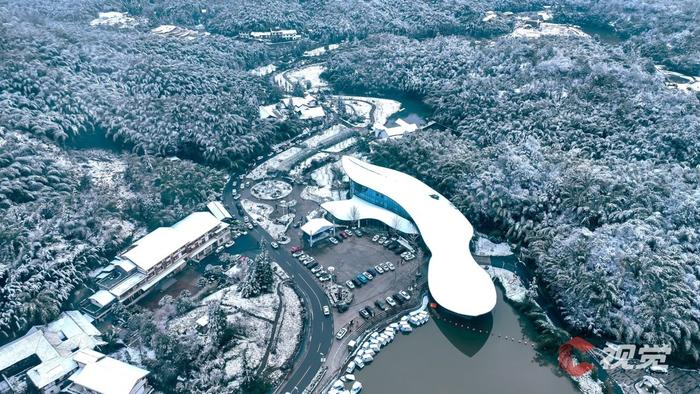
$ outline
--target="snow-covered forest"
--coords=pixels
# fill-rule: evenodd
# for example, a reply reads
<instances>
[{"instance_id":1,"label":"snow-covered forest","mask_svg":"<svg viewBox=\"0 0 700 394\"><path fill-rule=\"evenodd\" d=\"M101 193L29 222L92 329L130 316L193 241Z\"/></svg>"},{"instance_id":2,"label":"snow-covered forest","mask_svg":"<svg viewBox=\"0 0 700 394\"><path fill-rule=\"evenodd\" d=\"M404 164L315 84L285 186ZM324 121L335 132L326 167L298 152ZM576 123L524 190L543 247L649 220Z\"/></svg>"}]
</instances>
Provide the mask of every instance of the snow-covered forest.
<instances>
[{"instance_id":1,"label":"snow-covered forest","mask_svg":"<svg viewBox=\"0 0 700 394\"><path fill-rule=\"evenodd\" d=\"M338 87L347 91L393 92L421 97L435 110L433 117L449 128L446 132L429 131L373 147L372 162L412 173L444 193L480 227L505 235L534 267L568 323L575 331L604 335L624 342L671 343L680 358L698 359L700 346L700 240L698 206L700 127L700 103L695 95L668 89L648 58L583 37L500 38L486 44L459 37L444 37L420 41L385 34L333 55L325 76Z\"/></svg>"}]
</instances>

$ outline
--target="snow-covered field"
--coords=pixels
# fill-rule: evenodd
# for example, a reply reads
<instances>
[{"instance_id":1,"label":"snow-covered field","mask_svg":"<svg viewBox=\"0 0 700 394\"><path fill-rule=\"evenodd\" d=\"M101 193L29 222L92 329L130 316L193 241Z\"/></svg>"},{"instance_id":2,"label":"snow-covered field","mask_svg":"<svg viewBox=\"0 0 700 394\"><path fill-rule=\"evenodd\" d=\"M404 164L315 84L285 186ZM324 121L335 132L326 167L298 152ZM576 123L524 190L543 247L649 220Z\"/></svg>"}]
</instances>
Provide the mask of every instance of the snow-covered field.
<instances>
[{"instance_id":1,"label":"snow-covered field","mask_svg":"<svg viewBox=\"0 0 700 394\"><path fill-rule=\"evenodd\" d=\"M328 51L330 51L338 49L340 45L338 44L331 44L326 47L326 46L319 47L311 50L305 51L303 54L304 57L315 57L320 56L324 54Z\"/></svg>"},{"instance_id":2,"label":"snow-covered field","mask_svg":"<svg viewBox=\"0 0 700 394\"><path fill-rule=\"evenodd\" d=\"M236 310L241 310L247 313L273 321L278 307L279 307L278 298L275 293L265 294L252 298L243 298L238 290L238 284L230 287L222 289L210 295L203 300L203 304L213 301L220 301L223 306L234 308ZM276 287L278 279L275 275L275 282L274 286Z\"/></svg>"},{"instance_id":3,"label":"snow-covered field","mask_svg":"<svg viewBox=\"0 0 700 394\"><path fill-rule=\"evenodd\" d=\"M274 239L278 239L285 234L293 218L293 214L284 215L279 218L277 218L286 224L280 224L272 220L271 215L274 209L271 205L255 202L245 199L241 199L241 204L243 208L250 217Z\"/></svg>"},{"instance_id":4,"label":"snow-covered field","mask_svg":"<svg viewBox=\"0 0 700 394\"><path fill-rule=\"evenodd\" d=\"M284 73L286 80L282 74L275 75L275 81L283 88L287 90L292 90L294 84L299 83L307 90L312 91L316 91L327 86L327 83L321 79L320 75L326 68L322 65L310 65L310 66L288 71Z\"/></svg>"},{"instance_id":5,"label":"snow-covered field","mask_svg":"<svg viewBox=\"0 0 700 394\"><path fill-rule=\"evenodd\" d=\"M296 338L300 336L303 325L301 314L301 305L298 297L294 291L288 286L283 286L281 289L283 297L284 311L278 324L278 332L274 349L274 353L271 353L268 360L268 366L278 368L287 360L292 356L297 344Z\"/></svg>"},{"instance_id":6,"label":"snow-covered field","mask_svg":"<svg viewBox=\"0 0 700 394\"><path fill-rule=\"evenodd\" d=\"M94 19L89 24L94 27L99 26L108 26L122 28L131 28L136 26L142 22L145 22L146 20L142 18L137 18L129 16L128 13L120 12L98 12L98 18Z\"/></svg>"},{"instance_id":7,"label":"snow-covered field","mask_svg":"<svg viewBox=\"0 0 700 394\"><path fill-rule=\"evenodd\" d=\"M250 70L250 73L257 76L263 76L268 75L276 71L278 67L273 64L267 64L269 65L259 67L252 70Z\"/></svg>"},{"instance_id":8,"label":"snow-covered field","mask_svg":"<svg viewBox=\"0 0 700 394\"><path fill-rule=\"evenodd\" d=\"M657 71L663 74L667 78L671 80L665 84L670 88L677 89L682 91L691 92L700 92L700 77L694 77L690 76L680 73L668 70L664 66L656 65L655 67Z\"/></svg>"},{"instance_id":9,"label":"snow-covered field","mask_svg":"<svg viewBox=\"0 0 700 394\"><path fill-rule=\"evenodd\" d=\"M334 162L325 165L311 172L310 176L317 186L308 186L301 192L301 198L319 203L343 198L345 191L341 190L335 190L331 187L334 181L333 167L340 169L341 167L340 162Z\"/></svg>"},{"instance_id":10,"label":"snow-covered field","mask_svg":"<svg viewBox=\"0 0 700 394\"><path fill-rule=\"evenodd\" d=\"M479 237L476 242L475 246L475 250L474 254L478 256L508 256L513 254L510 246L506 243L501 243L497 244L492 242L484 237Z\"/></svg>"},{"instance_id":11,"label":"snow-covered field","mask_svg":"<svg viewBox=\"0 0 700 394\"><path fill-rule=\"evenodd\" d=\"M551 23L540 23L538 27L534 27L524 24L519 24L510 35L511 37L528 38L538 38L544 36L551 36L555 35L562 36L572 36L590 38L588 34L584 32L577 26Z\"/></svg>"},{"instance_id":12,"label":"snow-covered field","mask_svg":"<svg viewBox=\"0 0 700 394\"><path fill-rule=\"evenodd\" d=\"M190 40L196 38L199 34L198 32L185 28L173 25L162 25L158 27L151 30L152 33L161 36L181 38L190 39ZM210 34L205 32L204 35L208 35Z\"/></svg>"},{"instance_id":13,"label":"snow-covered field","mask_svg":"<svg viewBox=\"0 0 700 394\"><path fill-rule=\"evenodd\" d=\"M347 104L357 101L364 101L372 104L376 107L374 114L374 124L385 125L390 117L401 109L401 103L395 100L372 97L354 96L333 96L335 97L342 98ZM356 109L361 110L367 107L361 107L361 106Z\"/></svg>"},{"instance_id":14,"label":"snow-covered field","mask_svg":"<svg viewBox=\"0 0 700 394\"><path fill-rule=\"evenodd\" d=\"M289 158L300 152L303 149L299 147L291 147L266 161L248 173L247 178L254 180L258 180L267 177L270 173L279 168L280 164Z\"/></svg>"},{"instance_id":15,"label":"snow-covered field","mask_svg":"<svg viewBox=\"0 0 700 394\"><path fill-rule=\"evenodd\" d=\"M527 297L527 290L518 276L514 273L505 269L489 266L487 270L491 277L499 281L504 288L506 298L512 301L519 303L524 302Z\"/></svg>"}]
</instances>

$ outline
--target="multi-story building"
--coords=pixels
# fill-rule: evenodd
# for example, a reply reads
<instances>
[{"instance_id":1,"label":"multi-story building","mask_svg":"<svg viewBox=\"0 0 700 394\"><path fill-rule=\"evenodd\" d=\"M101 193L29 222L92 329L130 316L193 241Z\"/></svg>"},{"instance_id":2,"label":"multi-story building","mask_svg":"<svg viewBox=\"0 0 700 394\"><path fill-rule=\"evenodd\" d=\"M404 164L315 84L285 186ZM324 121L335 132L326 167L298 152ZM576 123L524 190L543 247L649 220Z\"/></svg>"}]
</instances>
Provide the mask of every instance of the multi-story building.
<instances>
[{"instance_id":1,"label":"multi-story building","mask_svg":"<svg viewBox=\"0 0 700 394\"><path fill-rule=\"evenodd\" d=\"M190 260L199 261L210 254L218 247L223 245L231 240L229 224L222 222L209 212L195 212L170 227L160 227L135 242L106 267L97 277L97 284L101 289L83 303L82 307L87 312L96 317L102 316L114 301L130 304L139 299L147 293L157 284L164 279L183 269Z\"/></svg>"}]
</instances>

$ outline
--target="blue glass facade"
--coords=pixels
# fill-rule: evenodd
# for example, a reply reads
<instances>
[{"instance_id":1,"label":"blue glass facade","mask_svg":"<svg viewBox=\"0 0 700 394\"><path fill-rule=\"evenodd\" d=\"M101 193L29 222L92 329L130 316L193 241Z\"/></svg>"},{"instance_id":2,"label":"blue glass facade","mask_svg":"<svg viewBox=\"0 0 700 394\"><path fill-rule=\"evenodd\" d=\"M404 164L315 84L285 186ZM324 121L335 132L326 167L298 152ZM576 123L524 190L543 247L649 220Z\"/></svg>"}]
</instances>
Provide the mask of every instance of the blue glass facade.
<instances>
[{"instance_id":1,"label":"blue glass facade","mask_svg":"<svg viewBox=\"0 0 700 394\"><path fill-rule=\"evenodd\" d=\"M351 194L370 203L386 209L410 221L412 221L410 216L400 205L390 198L372 189L351 180Z\"/></svg>"}]
</instances>

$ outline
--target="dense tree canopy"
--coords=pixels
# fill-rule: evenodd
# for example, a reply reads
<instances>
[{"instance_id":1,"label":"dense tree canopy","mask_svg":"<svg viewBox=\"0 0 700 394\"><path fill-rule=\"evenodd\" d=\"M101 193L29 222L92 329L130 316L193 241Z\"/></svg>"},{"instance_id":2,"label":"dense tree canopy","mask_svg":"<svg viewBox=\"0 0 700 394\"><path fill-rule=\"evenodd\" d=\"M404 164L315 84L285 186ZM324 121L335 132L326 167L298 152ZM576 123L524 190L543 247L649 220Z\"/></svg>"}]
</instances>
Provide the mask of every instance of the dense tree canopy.
<instances>
[{"instance_id":1,"label":"dense tree canopy","mask_svg":"<svg viewBox=\"0 0 700 394\"><path fill-rule=\"evenodd\" d=\"M422 132L408 138L374 145L372 161L414 174L446 195L483 229L500 230L534 266L572 329L613 337L621 341L671 343L679 358L698 359L700 344L700 237L697 210L699 177L700 105L696 96L667 88L646 60L584 38L544 38L527 40L505 37L485 44L451 36L422 41L384 35L366 41L349 51L334 53L326 76L339 88L352 91L395 92L422 97L434 110L433 118L450 128L447 132Z\"/></svg>"}]
</instances>

